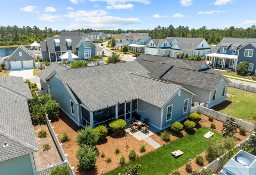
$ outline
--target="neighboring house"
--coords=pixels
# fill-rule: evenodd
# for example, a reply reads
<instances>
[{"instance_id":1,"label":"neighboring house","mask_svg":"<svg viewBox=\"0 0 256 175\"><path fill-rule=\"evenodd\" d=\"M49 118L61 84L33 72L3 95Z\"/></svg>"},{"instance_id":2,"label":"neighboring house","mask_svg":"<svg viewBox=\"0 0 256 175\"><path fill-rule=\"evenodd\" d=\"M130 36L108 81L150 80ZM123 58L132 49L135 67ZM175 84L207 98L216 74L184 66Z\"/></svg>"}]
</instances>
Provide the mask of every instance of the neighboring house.
<instances>
[{"instance_id":1,"label":"neighboring house","mask_svg":"<svg viewBox=\"0 0 256 175\"><path fill-rule=\"evenodd\" d=\"M6 59L5 64L6 68L9 70L26 69L31 69L35 67L35 62L36 56L29 50L23 46L20 46Z\"/></svg>"},{"instance_id":2,"label":"neighboring house","mask_svg":"<svg viewBox=\"0 0 256 175\"><path fill-rule=\"evenodd\" d=\"M34 161L33 152L37 152L37 145L35 137L35 133L32 124L28 104L28 100L32 98L28 85L24 82L22 78L8 76L6 77L0 77L0 109L1 113L0 118L0 175L33 175L36 171Z\"/></svg>"},{"instance_id":3,"label":"neighboring house","mask_svg":"<svg viewBox=\"0 0 256 175\"><path fill-rule=\"evenodd\" d=\"M45 41L40 42L43 60L54 61L61 61L60 56L65 53L69 50L71 50L73 54L78 55L80 60L88 59L92 58L96 56L96 47L95 45L84 33L80 32L62 32L59 36L51 37L47 37Z\"/></svg>"},{"instance_id":4,"label":"neighboring house","mask_svg":"<svg viewBox=\"0 0 256 175\"><path fill-rule=\"evenodd\" d=\"M255 175L256 173L256 156L246 152L242 150L241 150L234 156L225 164L220 172L220 175Z\"/></svg>"},{"instance_id":5,"label":"neighboring house","mask_svg":"<svg viewBox=\"0 0 256 175\"><path fill-rule=\"evenodd\" d=\"M175 121L185 120L190 112L193 93L179 85L154 79L148 76L148 71L135 61L131 62L105 65L76 69L63 69L63 66L58 65L54 65L54 68L48 68L38 74L41 80L45 83L49 90L49 92L60 105L62 110L79 126L85 126L89 125L92 127L96 125L103 124L108 121L118 118L129 120L139 114L141 115L142 119L148 119L151 125L160 130L168 127Z\"/></svg>"},{"instance_id":6,"label":"neighboring house","mask_svg":"<svg viewBox=\"0 0 256 175\"><path fill-rule=\"evenodd\" d=\"M256 68L256 38L223 38L220 43L216 46L214 50L212 51L213 53L207 55L208 64L212 67L217 68L236 70L237 66L240 62L245 61L249 62L249 64L248 73L253 74L255 74Z\"/></svg>"},{"instance_id":7,"label":"neighboring house","mask_svg":"<svg viewBox=\"0 0 256 175\"><path fill-rule=\"evenodd\" d=\"M185 88L195 93L197 95L193 98L193 102L204 103L204 105L210 108L226 100L227 89L229 80L225 78L222 74L210 68L206 63L199 61L190 61L182 59L177 59L173 58L156 56L150 55L141 55L135 60L140 64L149 71L149 76L153 78L162 80L170 82L174 84L180 85Z\"/></svg>"},{"instance_id":8,"label":"neighboring house","mask_svg":"<svg viewBox=\"0 0 256 175\"><path fill-rule=\"evenodd\" d=\"M209 45L204 38L184 38L172 37L168 37L165 39L153 39L149 41L146 45L145 52L145 54L161 56L169 56L175 58L176 58L180 55L183 55L183 57L198 56L204 57L208 53L210 53L211 49Z\"/></svg>"},{"instance_id":9,"label":"neighboring house","mask_svg":"<svg viewBox=\"0 0 256 175\"><path fill-rule=\"evenodd\" d=\"M108 35L102 32L92 32L85 35L92 41L95 42L102 40L106 40L108 37Z\"/></svg>"}]
</instances>

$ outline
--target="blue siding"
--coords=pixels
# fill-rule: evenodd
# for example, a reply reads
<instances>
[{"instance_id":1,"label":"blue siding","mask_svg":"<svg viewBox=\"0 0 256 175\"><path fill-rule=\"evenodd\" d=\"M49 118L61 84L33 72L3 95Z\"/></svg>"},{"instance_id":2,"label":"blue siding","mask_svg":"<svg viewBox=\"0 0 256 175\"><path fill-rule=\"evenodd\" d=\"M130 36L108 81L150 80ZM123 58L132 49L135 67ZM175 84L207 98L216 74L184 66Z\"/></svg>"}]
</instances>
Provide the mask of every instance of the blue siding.
<instances>
[{"instance_id":1,"label":"blue siding","mask_svg":"<svg viewBox=\"0 0 256 175\"><path fill-rule=\"evenodd\" d=\"M238 64L243 61L248 61L246 62L252 63L254 64L253 71L249 73L256 73L256 52L255 47L250 44L244 47L239 50L238 63L236 64ZM251 49L255 50L253 52L253 57L245 57L244 54L245 49Z\"/></svg>"},{"instance_id":2,"label":"blue siding","mask_svg":"<svg viewBox=\"0 0 256 175\"><path fill-rule=\"evenodd\" d=\"M78 48L78 55L79 59L84 60L84 59L88 59L90 58L85 58L84 55L84 51L89 51L86 49L90 49L91 51L91 58L95 57L96 55L96 46L90 41L86 41L90 43L90 47L84 47L83 42Z\"/></svg>"},{"instance_id":3,"label":"blue siding","mask_svg":"<svg viewBox=\"0 0 256 175\"><path fill-rule=\"evenodd\" d=\"M217 53L222 54L232 55L238 55L238 52L237 52L234 54L233 51L234 50L226 50L226 53L222 53L220 50L221 48L222 47L218 48ZM229 49L230 49L230 47L226 48Z\"/></svg>"}]
</instances>

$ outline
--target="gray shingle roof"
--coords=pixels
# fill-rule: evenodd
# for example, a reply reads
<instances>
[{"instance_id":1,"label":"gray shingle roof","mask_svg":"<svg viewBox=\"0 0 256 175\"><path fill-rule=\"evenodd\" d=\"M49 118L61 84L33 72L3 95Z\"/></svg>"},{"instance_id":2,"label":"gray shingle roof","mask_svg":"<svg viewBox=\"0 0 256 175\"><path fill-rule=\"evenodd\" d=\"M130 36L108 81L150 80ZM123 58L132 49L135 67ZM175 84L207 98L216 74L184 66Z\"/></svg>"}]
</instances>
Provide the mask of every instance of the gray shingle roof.
<instances>
[{"instance_id":1,"label":"gray shingle roof","mask_svg":"<svg viewBox=\"0 0 256 175\"><path fill-rule=\"evenodd\" d=\"M181 50L192 50L196 49L196 47L205 39L201 38L174 38L176 39L178 43L177 44Z\"/></svg>"},{"instance_id":2,"label":"gray shingle roof","mask_svg":"<svg viewBox=\"0 0 256 175\"><path fill-rule=\"evenodd\" d=\"M22 45L21 45L6 59L8 60L12 58L15 53L15 51L16 53L19 48L21 49L34 59L36 59L36 57L34 53L30 50L29 50L25 47Z\"/></svg>"},{"instance_id":3,"label":"gray shingle roof","mask_svg":"<svg viewBox=\"0 0 256 175\"><path fill-rule=\"evenodd\" d=\"M59 63L53 63L49 66L45 66L47 67L37 75L41 80L46 81L47 78L55 72L59 71L60 70L67 70L68 68L58 64Z\"/></svg>"},{"instance_id":4,"label":"gray shingle roof","mask_svg":"<svg viewBox=\"0 0 256 175\"><path fill-rule=\"evenodd\" d=\"M37 151L37 144L35 139L35 135L32 124L27 99L7 89L0 87L0 109L1 113L0 120L0 162L26 154L32 152ZM9 145L7 147L3 147L4 143Z\"/></svg>"},{"instance_id":5,"label":"gray shingle roof","mask_svg":"<svg viewBox=\"0 0 256 175\"><path fill-rule=\"evenodd\" d=\"M136 61L144 67L150 72L149 76L171 82L184 85L188 85L204 89L211 90L217 85L220 80L224 78L224 76L218 72L215 71L209 67L206 63L195 61L190 61L179 59L172 58L168 57L163 57L148 55L140 55Z\"/></svg>"},{"instance_id":6,"label":"gray shingle roof","mask_svg":"<svg viewBox=\"0 0 256 175\"><path fill-rule=\"evenodd\" d=\"M40 42L41 50L42 51L47 51L47 42L46 41L42 41Z\"/></svg>"},{"instance_id":7,"label":"gray shingle roof","mask_svg":"<svg viewBox=\"0 0 256 175\"><path fill-rule=\"evenodd\" d=\"M64 71L63 70L57 71L59 78L66 84L79 100L85 104L91 111L95 111L101 109L121 103L134 99L140 99L147 102L152 104L158 107L162 107L181 87L170 83L152 79L148 75L148 71L135 61L132 62L113 64L91 67L76 69L71 69Z\"/></svg>"},{"instance_id":8,"label":"gray shingle roof","mask_svg":"<svg viewBox=\"0 0 256 175\"><path fill-rule=\"evenodd\" d=\"M20 95L28 99L32 99L32 96L28 86L25 82L24 84L23 78L19 77L7 76L3 76L5 77L0 77L0 87L7 89L12 92Z\"/></svg>"},{"instance_id":9,"label":"gray shingle roof","mask_svg":"<svg viewBox=\"0 0 256 175\"><path fill-rule=\"evenodd\" d=\"M152 39L154 43L156 46L156 48L158 48L167 40L165 39ZM149 43L149 42L148 41L148 43Z\"/></svg>"}]
</instances>

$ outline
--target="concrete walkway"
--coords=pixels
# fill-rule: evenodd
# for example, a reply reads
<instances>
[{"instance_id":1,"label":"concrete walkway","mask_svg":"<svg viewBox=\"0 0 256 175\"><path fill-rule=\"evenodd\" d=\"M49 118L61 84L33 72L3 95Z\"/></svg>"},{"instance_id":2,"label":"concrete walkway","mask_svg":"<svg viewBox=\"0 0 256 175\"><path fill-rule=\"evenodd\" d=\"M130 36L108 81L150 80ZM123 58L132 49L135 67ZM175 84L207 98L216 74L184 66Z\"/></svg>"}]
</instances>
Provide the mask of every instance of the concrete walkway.
<instances>
[{"instance_id":1,"label":"concrete walkway","mask_svg":"<svg viewBox=\"0 0 256 175\"><path fill-rule=\"evenodd\" d=\"M161 145L151 138L149 137L148 137L143 140L146 142L156 149L160 147L161 147Z\"/></svg>"}]
</instances>

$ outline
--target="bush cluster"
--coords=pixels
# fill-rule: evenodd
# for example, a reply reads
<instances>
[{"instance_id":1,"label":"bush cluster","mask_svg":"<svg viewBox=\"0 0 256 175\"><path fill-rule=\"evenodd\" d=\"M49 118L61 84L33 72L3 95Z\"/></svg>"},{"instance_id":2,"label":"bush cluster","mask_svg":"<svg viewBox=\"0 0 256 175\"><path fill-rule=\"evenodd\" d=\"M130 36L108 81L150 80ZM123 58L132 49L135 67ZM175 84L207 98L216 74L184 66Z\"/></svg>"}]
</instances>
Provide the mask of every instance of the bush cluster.
<instances>
[{"instance_id":1,"label":"bush cluster","mask_svg":"<svg viewBox=\"0 0 256 175\"><path fill-rule=\"evenodd\" d=\"M238 75L244 76L247 75L248 71L249 63L247 61L244 61L240 62L237 66L236 70Z\"/></svg>"},{"instance_id":2,"label":"bush cluster","mask_svg":"<svg viewBox=\"0 0 256 175\"><path fill-rule=\"evenodd\" d=\"M40 138L46 138L47 134L47 131L43 129L39 131L38 136Z\"/></svg>"},{"instance_id":3,"label":"bush cluster","mask_svg":"<svg viewBox=\"0 0 256 175\"><path fill-rule=\"evenodd\" d=\"M192 173L192 168L191 164L186 164L186 168L185 168L188 173Z\"/></svg>"},{"instance_id":4,"label":"bush cluster","mask_svg":"<svg viewBox=\"0 0 256 175\"><path fill-rule=\"evenodd\" d=\"M103 139L104 141L108 133L107 127L102 125L100 125L94 128L95 131L98 135L99 136L99 140L103 141Z\"/></svg>"},{"instance_id":5,"label":"bush cluster","mask_svg":"<svg viewBox=\"0 0 256 175\"><path fill-rule=\"evenodd\" d=\"M55 168L51 170L51 171L50 175L70 175L70 170L68 166L59 166Z\"/></svg>"},{"instance_id":6,"label":"bush cluster","mask_svg":"<svg viewBox=\"0 0 256 175\"><path fill-rule=\"evenodd\" d=\"M126 121L122 119L118 119L114 121L112 121L109 125L110 129L114 134L115 135L121 134L124 130L126 126Z\"/></svg>"},{"instance_id":7,"label":"bush cluster","mask_svg":"<svg viewBox=\"0 0 256 175\"><path fill-rule=\"evenodd\" d=\"M195 122L188 120L187 119L184 123L184 125L185 129L189 130L193 130L191 129L195 128L196 124Z\"/></svg>"},{"instance_id":8,"label":"bush cluster","mask_svg":"<svg viewBox=\"0 0 256 175\"><path fill-rule=\"evenodd\" d=\"M95 146L97 143L99 139L98 133L92 128L91 127L87 127L84 129L79 131L77 137L77 143L81 146L87 145L88 146Z\"/></svg>"},{"instance_id":9,"label":"bush cluster","mask_svg":"<svg viewBox=\"0 0 256 175\"><path fill-rule=\"evenodd\" d=\"M72 69L76 69L80 68L85 67L87 66L87 62L81 60L79 61L75 61L71 63L71 67Z\"/></svg>"},{"instance_id":10,"label":"bush cluster","mask_svg":"<svg viewBox=\"0 0 256 175\"><path fill-rule=\"evenodd\" d=\"M146 146L145 145L141 145L140 148L140 152L142 153L146 151Z\"/></svg>"},{"instance_id":11,"label":"bush cluster","mask_svg":"<svg viewBox=\"0 0 256 175\"><path fill-rule=\"evenodd\" d=\"M246 130L244 128L240 127L239 132L241 135L246 136Z\"/></svg>"},{"instance_id":12,"label":"bush cluster","mask_svg":"<svg viewBox=\"0 0 256 175\"><path fill-rule=\"evenodd\" d=\"M119 163L121 166L125 164L125 157L122 155L120 158Z\"/></svg>"},{"instance_id":13,"label":"bush cluster","mask_svg":"<svg viewBox=\"0 0 256 175\"><path fill-rule=\"evenodd\" d=\"M174 122L171 126L171 130L177 133L180 133L184 128L184 126L179 122Z\"/></svg>"},{"instance_id":14,"label":"bush cluster","mask_svg":"<svg viewBox=\"0 0 256 175\"><path fill-rule=\"evenodd\" d=\"M201 119L201 115L199 113L193 112L195 113L190 113L188 118L190 118L188 119L194 122L199 123Z\"/></svg>"},{"instance_id":15,"label":"bush cluster","mask_svg":"<svg viewBox=\"0 0 256 175\"><path fill-rule=\"evenodd\" d=\"M129 153L129 158L132 162L133 161L137 158L137 154L135 150L131 150Z\"/></svg>"},{"instance_id":16,"label":"bush cluster","mask_svg":"<svg viewBox=\"0 0 256 175\"><path fill-rule=\"evenodd\" d=\"M170 141L170 136L169 132L165 130L166 131L161 132L161 135L160 136L163 141L168 142Z\"/></svg>"},{"instance_id":17,"label":"bush cluster","mask_svg":"<svg viewBox=\"0 0 256 175\"><path fill-rule=\"evenodd\" d=\"M79 169L83 171L89 170L90 169L94 167L96 163L97 155L97 153L94 147L86 145L85 145L81 147L80 148L77 152L76 157L78 159L79 163Z\"/></svg>"},{"instance_id":18,"label":"bush cluster","mask_svg":"<svg viewBox=\"0 0 256 175\"><path fill-rule=\"evenodd\" d=\"M197 158L196 156L196 163L201 166L205 165L204 164L204 160L202 156L198 156Z\"/></svg>"},{"instance_id":19,"label":"bush cluster","mask_svg":"<svg viewBox=\"0 0 256 175\"><path fill-rule=\"evenodd\" d=\"M60 140L61 143L71 140L70 139L69 135L65 132L61 135Z\"/></svg>"}]
</instances>

